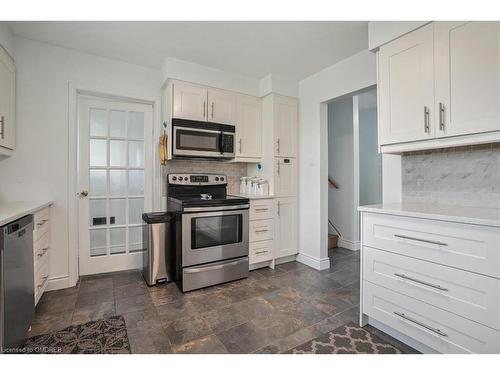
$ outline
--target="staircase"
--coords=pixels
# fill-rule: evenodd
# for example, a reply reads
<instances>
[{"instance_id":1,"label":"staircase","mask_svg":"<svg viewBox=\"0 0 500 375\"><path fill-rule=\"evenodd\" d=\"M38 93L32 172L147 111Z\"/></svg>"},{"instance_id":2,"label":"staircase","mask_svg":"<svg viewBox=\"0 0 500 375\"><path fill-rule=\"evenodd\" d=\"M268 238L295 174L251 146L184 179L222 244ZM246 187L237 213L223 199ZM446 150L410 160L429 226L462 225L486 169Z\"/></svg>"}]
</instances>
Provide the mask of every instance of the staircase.
<instances>
[{"instance_id":1,"label":"staircase","mask_svg":"<svg viewBox=\"0 0 500 375\"><path fill-rule=\"evenodd\" d=\"M337 243L339 236L335 234L329 234L328 237L328 249L332 249L337 247Z\"/></svg>"}]
</instances>

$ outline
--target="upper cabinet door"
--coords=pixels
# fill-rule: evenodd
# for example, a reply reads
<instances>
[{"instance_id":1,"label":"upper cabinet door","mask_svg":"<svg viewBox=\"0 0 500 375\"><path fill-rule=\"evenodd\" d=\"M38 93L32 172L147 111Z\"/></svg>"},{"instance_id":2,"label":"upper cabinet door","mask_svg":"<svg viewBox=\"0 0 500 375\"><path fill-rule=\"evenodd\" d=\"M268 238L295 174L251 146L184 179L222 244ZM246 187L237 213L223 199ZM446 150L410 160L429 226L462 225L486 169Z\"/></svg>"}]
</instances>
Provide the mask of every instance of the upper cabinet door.
<instances>
[{"instance_id":1,"label":"upper cabinet door","mask_svg":"<svg viewBox=\"0 0 500 375\"><path fill-rule=\"evenodd\" d=\"M200 121L207 121L208 108L207 107L207 88L205 87L195 85L176 81L173 84L173 117L177 118Z\"/></svg>"},{"instance_id":2,"label":"upper cabinet door","mask_svg":"<svg viewBox=\"0 0 500 375\"><path fill-rule=\"evenodd\" d=\"M434 136L433 118L434 110L433 35L433 24L432 23L380 47L378 59L379 131L380 145L429 139Z\"/></svg>"},{"instance_id":3,"label":"upper cabinet door","mask_svg":"<svg viewBox=\"0 0 500 375\"><path fill-rule=\"evenodd\" d=\"M237 116L236 115L236 98L237 94L228 91L210 88L208 90L208 101L209 105L208 112L208 121L223 124L235 125Z\"/></svg>"},{"instance_id":4,"label":"upper cabinet door","mask_svg":"<svg viewBox=\"0 0 500 375\"><path fill-rule=\"evenodd\" d=\"M298 119L298 103L296 99L276 95L274 101L274 132L275 156L290 157L297 157Z\"/></svg>"},{"instance_id":5,"label":"upper cabinet door","mask_svg":"<svg viewBox=\"0 0 500 375\"><path fill-rule=\"evenodd\" d=\"M12 150L15 148L15 67L13 61L0 45L0 146Z\"/></svg>"},{"instance_id":6,"label":"upper cabinet door","mask_svg":"<svg viewBox=\"0 0 500 375\"><path fill-rule=\"evenodd\" d=\"M262 116L261 101L259 98L246 95L237 95L237 110L236 133L236 157L246 158L259 159L262 157Z\"/></svg>"},{"instance_id":7,"label":"upper cabinet door","mask_svg":"<svg viewBox=\"0 0 500 375\"><path fill-rule=\"evenodd\" d=\"M500 22L435 22L435 50L436 98L435 104L436 112L435 116L437 135L439 137L468 134L499 130L500 90Z\"/></svg>"}]
</instances>

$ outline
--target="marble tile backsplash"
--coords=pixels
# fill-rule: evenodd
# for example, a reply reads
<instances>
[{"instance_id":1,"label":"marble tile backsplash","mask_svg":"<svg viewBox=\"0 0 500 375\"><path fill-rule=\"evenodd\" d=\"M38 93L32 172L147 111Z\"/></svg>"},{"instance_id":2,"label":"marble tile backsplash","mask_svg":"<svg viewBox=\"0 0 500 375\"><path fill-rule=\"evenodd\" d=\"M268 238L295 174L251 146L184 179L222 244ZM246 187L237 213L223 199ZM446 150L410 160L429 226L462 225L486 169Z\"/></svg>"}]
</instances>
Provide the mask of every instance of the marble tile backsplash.
<instances>
[{"instance_id":1,"label":"marble tile backsplash","mask_svg":"<svg viewBox=\"0 0 500 375\"><path fill-rule=\"evenodd\" d=\"M470 146L406 153L402 156L402 200L406 202L446 204L481 207L500 208L500 143Z\"/></svg>"},{"instance_id":2,"label":"marble tile backsplash","mask_svg":"<svg viewBox=\"0 0 500 375\"><path fill-rule=\"evenodd\" d=\"M219 161L193 160L169 160L166 166L162 167L163 181L166 181L167 174L172 173L206 173L223 174L227 175L228 181L228 193L233 194L238 194L239 192L240 178L247 175L247 167L246 163L223 162ZM163 196L165 196L165 190L162 188Z\"/></svg>"}]
</instances>

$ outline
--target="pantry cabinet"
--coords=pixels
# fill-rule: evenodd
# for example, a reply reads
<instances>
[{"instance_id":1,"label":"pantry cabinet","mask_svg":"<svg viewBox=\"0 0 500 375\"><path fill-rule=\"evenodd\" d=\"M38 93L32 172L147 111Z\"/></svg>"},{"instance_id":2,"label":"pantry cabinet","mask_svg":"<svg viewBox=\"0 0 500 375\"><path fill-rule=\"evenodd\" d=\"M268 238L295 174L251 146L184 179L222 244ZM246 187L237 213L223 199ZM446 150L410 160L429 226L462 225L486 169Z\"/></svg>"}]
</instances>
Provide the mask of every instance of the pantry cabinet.
<instances>
[{"instance_id":1,"label":"pantry cabinet","mask_svg":"<svg viewBox=\"0 0 500 375\"><path fill-rule=\"evenodd\" d=\"M276 95L274 97L274 140L275 150L274 155L277 157L284 157L295 158L297 155L298 120L298 101L294 98Z\"/></svg>"},{"instance_id":2,"label":"pantry cabinet","mask_svg":"<svg viewBox=\"0 0 500 375\"><path fill-rule=\"evenodd\" d=\"M378 91L379 141L382 152L399 152L500 141L500 22L433 22L382 46L378 53Z\"/></svg>"},{"instance_id":3,"label":"pantry cabinet","mask_svg":"<svg viewBox=\"0 0 500 375\"><path fill-rule=\"evenodd\" d=\"M275 258L280 258L297 254L298 253L297 228L297 201L296 197L289 197L285 198L279 198L275 199L276 212L275 221Z\"/></svg>"},{"instance_id":4,"label":"pantry cabinet","mask_svg":"<svg viewBox=\"0 0 500 375\"><path fill-rule=\"evenodd\" d=\"M237 96L236 135L236 161L259 162L262 157L262 104L260 98L241 94Z\"/></svg>"},{"instance_id":5,"label":"pantry cabinet","mask_svg":"<svg viewBox=\"0 0 500 375\"><path fill-rule=\"evenodd\" d=\"M274 195L283 197L287 196L296 196L297 192L297 164L296 159L290 158L275 158L274 189Z\"/></svg>"},{"instance_id":6,"label":"pantry cabinet","mask_svg":"<svg viewBox=\"0 0 500 375\"><path fill-rule=\"evenodd\" d=\"M15 77L16 75L14 62L5 50L0 45L0 154L9 155L11 154L15 147Z\"/></svg>"}]
</instances>

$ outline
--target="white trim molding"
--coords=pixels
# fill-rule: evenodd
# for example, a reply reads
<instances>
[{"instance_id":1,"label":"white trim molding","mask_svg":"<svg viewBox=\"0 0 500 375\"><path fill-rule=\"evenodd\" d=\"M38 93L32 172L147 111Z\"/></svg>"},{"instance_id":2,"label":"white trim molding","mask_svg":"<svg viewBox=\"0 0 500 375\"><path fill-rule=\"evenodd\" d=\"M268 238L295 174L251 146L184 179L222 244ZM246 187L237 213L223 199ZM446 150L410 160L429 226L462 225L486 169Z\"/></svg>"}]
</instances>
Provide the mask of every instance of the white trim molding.
<instances>
[{"instance_id":1,"label":"white trim molding","mask_svg":"<svg viewBox=\"0 0 500 375\"><path fill-rule=\"evenodd\" d=\"M77 285L73 283L70 283L70 279L68 275L64 276L62 276L49 279L47 287L45 291L49 291L67 288L70 287Z\"/></svg>"},{"instance_id":2,"label":"white trim molding","mask_svg":"<svg viewBox=\"0 0 500 375\"><path fill-rule=\"evenodd\" d=\"M311 267L319 271L329 269L330 267L330 259L329 257L323 258L317 258L303 253L299 253L297 256L296 261Z\"/></svg>"},{"instance_id":3,"label":"white trim molding","mask_svg":"<svg viewBox=\"0 0 500 375\"><path fill-rule=\"evenodd\" d=\"M344 239L340 237L338 240L338 247L346 248L346 249L354 251L359 251L360 249L360 241L352 241L350 240Z\"/></svg>"}]
</instances>

